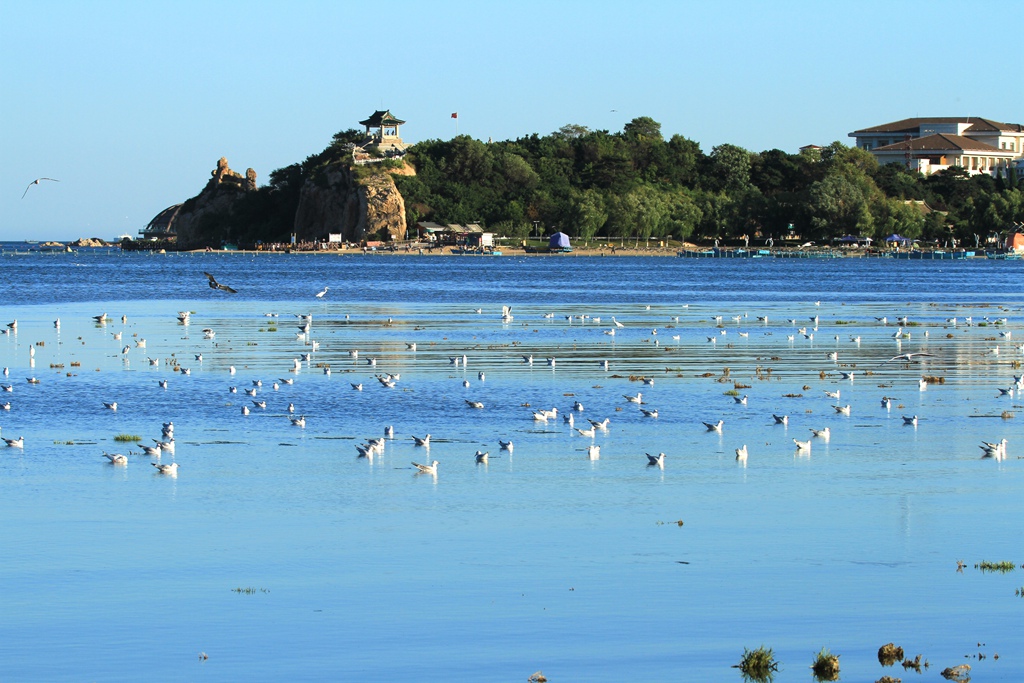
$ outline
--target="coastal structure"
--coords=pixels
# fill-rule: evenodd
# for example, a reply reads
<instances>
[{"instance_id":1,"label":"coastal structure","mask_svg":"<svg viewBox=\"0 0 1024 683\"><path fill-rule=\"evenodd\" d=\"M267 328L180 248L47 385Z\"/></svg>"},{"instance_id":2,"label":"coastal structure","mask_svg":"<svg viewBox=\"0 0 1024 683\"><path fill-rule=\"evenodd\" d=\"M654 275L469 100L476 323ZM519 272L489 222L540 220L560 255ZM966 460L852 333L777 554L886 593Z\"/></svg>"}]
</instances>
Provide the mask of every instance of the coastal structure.
<instances>
[{"instance_id":1,"label":"coastal structure","mask_svg":"<svg viewBox=\"0 0 1024 683\"><path fill-rule=\"evenodd\" d=\"M369 159L374 153L388 157L399 157L404 155L408 146L402 140L400 136L400 126L407 122L396 118L389 110L378 110L365 120L358 122L365 127L366 135L366 140L354 149L354 157L358 162L362 158Z\"/></svg>"},{"instance_id":2,"label":"coastal structure","mask_svg":"<svg viewBox=\"0 0 1024 683\"><path fill-rule=\"evenodd\" d=\"M1007 175L1010 168L1024 160L1024 125L1001 123L989 119L970 117L925 117L905 119L851 132L849 136L855 138L857 147L871 152L881 165L897 163L927 175L958 165L971 174Z\"/></svg>"}]
</instances>

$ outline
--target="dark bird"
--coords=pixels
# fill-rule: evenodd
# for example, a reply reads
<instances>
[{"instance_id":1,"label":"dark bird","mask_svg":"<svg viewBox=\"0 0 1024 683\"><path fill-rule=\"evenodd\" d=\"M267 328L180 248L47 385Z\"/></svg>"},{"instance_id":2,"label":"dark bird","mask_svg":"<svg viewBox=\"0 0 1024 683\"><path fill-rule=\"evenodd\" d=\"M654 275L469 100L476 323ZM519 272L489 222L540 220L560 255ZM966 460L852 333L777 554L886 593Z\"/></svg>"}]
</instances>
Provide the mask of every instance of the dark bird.
<instances>
[{"instance_id":1,"label":"dark bird","mask_svg":"<svg viewBox=\"0 0 1024 683\"><path fill-rule=\"evenodd\" d=\"M45 180L50 181L56 182L60 182L59 180L51 178L43 177L42 178L38 178L28 184L24 193L23 192L22 200L26 196L29 189L34 185L39 185L41 181Z\"/></svg>"},{"instance_id":2,"label":"dark bird","mask_svg":"<svg viewBox=\"0 0 1024 683\"><path fill-rule=\"evenodd\" d=\"M209 280L209 285L211 289L222 290L231 293L236 293L238 291L226 285L218 283L214 276L208 272L204 272L204 274Z\"/></svg>"}]
</instances>

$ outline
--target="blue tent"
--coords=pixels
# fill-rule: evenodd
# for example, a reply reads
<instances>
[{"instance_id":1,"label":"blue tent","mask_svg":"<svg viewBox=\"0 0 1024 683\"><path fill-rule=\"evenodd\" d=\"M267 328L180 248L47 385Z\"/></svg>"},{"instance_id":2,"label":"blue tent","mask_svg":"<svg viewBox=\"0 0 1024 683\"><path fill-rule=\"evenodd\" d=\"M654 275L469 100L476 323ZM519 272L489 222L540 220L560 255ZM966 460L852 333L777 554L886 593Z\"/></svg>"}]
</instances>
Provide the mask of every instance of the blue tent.
<instances>
[{"instance_id":1,"label":"blue tent","mask_svg":"<svg viewBox=\"0 0 1024 683\"><path fill-rule=\"evenodd\" d=\"M907 238L901 236L897 234L893 234L886 238L886 243L896 243L904 245L910 244L911 240Z\"/></svg>"},{"instance_id":2,"label":"blue tent","mask_svg":"<svg viewBox=\"0 0 1024 683\"><path fill-rule=\"evenodd\" d=\"M552 235L549 240L549 248L554 249L566 249L570 248L570 241L567 234L559 232Z\"/></svg>"}]
</instances>

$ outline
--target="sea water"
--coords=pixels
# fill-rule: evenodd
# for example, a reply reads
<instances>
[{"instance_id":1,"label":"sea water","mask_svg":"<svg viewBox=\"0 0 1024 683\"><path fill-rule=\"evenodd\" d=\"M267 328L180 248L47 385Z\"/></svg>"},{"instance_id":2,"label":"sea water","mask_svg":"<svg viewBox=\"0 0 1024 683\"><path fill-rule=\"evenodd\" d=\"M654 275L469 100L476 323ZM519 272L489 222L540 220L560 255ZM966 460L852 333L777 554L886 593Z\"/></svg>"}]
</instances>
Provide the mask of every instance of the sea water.
<instances>
[{"instance_id":1,"label":"sea water","mask_svg":"<svg viewBox=\"0 0 1024 683\"><path fill-rule=\"evenodd\" d=\"M196 680L521 681L540 670L550 681L741 681L736 665L745 648L772 647L780 665L775 681L808 680L814 654L824 646L841 656L842 680L916 679L914 671L880 666L875 652L890 640L930 663L922 681L948 666L970 663L976 680L1013 681L1024 679L1022 534L1021 399L997 395L1012 383L1024 338L1020 265L1013 262L897 262L885 259L701 261L665 258L551 258L109 253L0 256L1 323L19 322L0 342L10 392L0 392L2 437L25 437L25 449L0 447L0 680ZM152 443L174 422L176 477L159 474L137 445L113 440L121 433ZM383 434L388 424L396 430L381 456L359 459L355 446ZM610 418L609 430L584 437L562 421L576 400L575 427ZM801 453L792 443L827 425L832 437ZM1005 460L983 459L979 443L1010 440ZM981 572L982 561L1016 563L1013 572ZM416 474L411 462L439 462L437 476ZM310 333L300 339L296 314L313 314ZM108 465L103 452L129 454L127 466ZM664 469L647 465L646 453L666 453ZM533 411L555 407L559 417L536 422ZM308 421L305 429L291 425L287 404ZM204 271L239 293L212 290ZM624 398L639 393L654 419ZM907 352L927 352L910 363L887 360ZM910 316L900 341L894 338L900 315ZM392 389L374 376L400 374ZM498 439L514 441L513 453L498 450ZM943 380L919 389L923 375ZM413 443L429 432L429 450ZM721 418L722 434L704 429ZM733 452L746 444L745 465Z\"/></svg>"}]
</instances>

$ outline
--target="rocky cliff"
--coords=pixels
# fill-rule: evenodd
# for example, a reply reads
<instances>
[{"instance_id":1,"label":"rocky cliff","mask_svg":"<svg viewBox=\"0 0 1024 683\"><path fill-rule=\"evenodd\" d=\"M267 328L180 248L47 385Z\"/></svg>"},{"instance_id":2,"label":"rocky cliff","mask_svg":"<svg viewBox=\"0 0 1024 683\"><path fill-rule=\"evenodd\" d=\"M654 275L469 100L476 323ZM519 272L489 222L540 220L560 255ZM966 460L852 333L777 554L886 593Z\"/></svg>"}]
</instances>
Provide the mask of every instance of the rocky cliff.
<instances>
[{"instance_id":1,"label":"rocky cliff","mask_svg":"<svg viewBox=\"0 0 1024 683\"><path fill-rule=\"evenodd\" d=\"M355 242L382 238L385 233L395 240L405 239L406 228L404 201L392 178L390 173L414 174L412 167L405 164L401 169L371 173L354 171L343 164L334 164L322 172L318 178L307 181L302 188L293 230L300 241L325 240L328 234L341 234L343 240Z\"/></svg>"},{"instance_id":2,"label":"rocky cliff","mask_svg":"<svg viewBox=\"0 0 1024 683\"><path fill-rule=\"evenodd\" d=\"M231 214L235 202L246 193L256 190L256 172L249 167L244 176L230 169L226 158L221 157L211 175L212 177L200 194L184 203L174 219L173 226L179 245L186 246L216 243L231 236L218 233L214 235L210 229L213 224L223 225Z\"/></svg>"}]
</instances>

